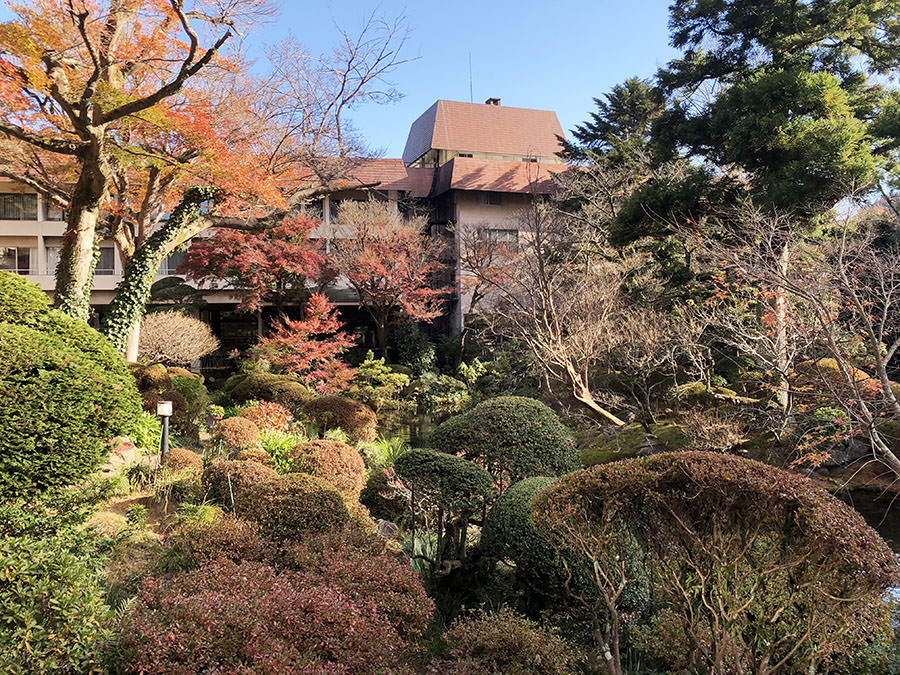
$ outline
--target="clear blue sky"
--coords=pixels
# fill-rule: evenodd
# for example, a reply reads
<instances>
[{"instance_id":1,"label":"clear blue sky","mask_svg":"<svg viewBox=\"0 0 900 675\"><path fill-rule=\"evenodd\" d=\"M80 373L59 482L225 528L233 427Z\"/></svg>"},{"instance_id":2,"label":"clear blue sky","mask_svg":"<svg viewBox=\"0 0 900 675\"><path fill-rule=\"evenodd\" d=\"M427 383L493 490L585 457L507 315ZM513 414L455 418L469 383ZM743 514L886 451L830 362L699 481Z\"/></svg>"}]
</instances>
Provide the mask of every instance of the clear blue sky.
<instances>
[{"instance_id":1,"label":"clear blue sky","mask_svg":"<svg viewBox=\"0 0 900 675\"><path fill-rule=\"evenodd\" d=\"M668 0L561 0L539 3L533 0L460 0L440 3L433 0L367 2L360 0L280 0L282 13L276 21L247 36L250 49L292 33L315 55L331 49L338 37L337 25L354 32L372 12L389 17L405 15L411 32L405 55L416 60L400 66L391 79L405 98L388 106L366 105L354 111L353 121L371 148L381 149L386 157L400 157L410 124L438 98L469 101L469 52L472 59L473 101L482 102L489 97L500 97L504 105L555 110L566 133L593 109L592 99L630 76L648 77L676 54L668 45ZM8 0L0 0L0 20L9 19Z\"/></svg>"},{"instance_id":2,"label":"clear blue sky","mask_svg":"<svg viewBox=\"0 0 900 675\"><path fill-rule=\"evenodd\" d=\"M386 157L400 157L410 124L438 98L469 101L469 51L472 58L473 101L482 102L489 97L501 97L503 105L555 110L566 133L593 109L592 99L630 76L648 77L676 54L668 45L667 0L560 0L556 2L473 0L439 3L432 0L367 2L359 0L324 0L318 3L293 0L283 0L280 20L252 38L252 42L275 39L290 31L314 53L321 53L335 43L336 25L355 30L372 11L390 17L405 14L411 32L405 55L419 58L398 68L391 78L404 97L400 102L382 106L369 104L354 111L353 121L371 147L383 150Z\"/></svg>"}]
</instances>

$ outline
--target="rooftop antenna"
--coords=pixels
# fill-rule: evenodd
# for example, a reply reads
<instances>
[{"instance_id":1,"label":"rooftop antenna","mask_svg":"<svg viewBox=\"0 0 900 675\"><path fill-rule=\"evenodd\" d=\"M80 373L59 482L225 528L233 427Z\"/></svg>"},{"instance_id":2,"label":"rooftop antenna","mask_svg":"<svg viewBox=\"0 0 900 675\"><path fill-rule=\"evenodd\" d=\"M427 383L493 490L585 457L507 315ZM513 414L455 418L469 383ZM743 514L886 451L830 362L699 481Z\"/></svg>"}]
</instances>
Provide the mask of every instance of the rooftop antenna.
<instances>
[{"instance_id":1,"label":"rooftop antenna","mask_svg":"<svg viewBox=\"0 0 900 675\"><path fill-rule=\"evenodd\" d=\"M469 73L470 95L470 103L474 102L473 101L473 95L472 72L472 64L471 49L468 53L469 69Z\"/></svg>"}]
</instances>

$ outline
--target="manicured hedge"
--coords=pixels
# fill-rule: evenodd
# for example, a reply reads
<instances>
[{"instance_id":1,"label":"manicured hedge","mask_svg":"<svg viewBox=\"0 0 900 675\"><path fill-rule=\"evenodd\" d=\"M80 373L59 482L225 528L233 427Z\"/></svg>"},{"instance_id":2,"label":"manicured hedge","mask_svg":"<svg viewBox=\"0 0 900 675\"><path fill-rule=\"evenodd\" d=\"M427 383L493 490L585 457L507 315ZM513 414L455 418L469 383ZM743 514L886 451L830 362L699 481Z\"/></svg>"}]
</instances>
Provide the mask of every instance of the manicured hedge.
<instances>
[{"instance_id":1,"label":"manicured hedge","mask_svg":"<svg viewBox=\"0 0 900 675\"><path fill-rule=\"evenodd\" d=\"M374 412L367 406L354 400L333 396L326 396L311 401L304 406L304 411L314 422L322 427L323 431L338 428L344 431L354 443L362 441L371 443L377 436L377 418Z\"/></svg>"},{"instance_id":2,"label":"manicured hedge","mask_svg":"<svg viewBox=\"0 0 900 675\"><path fill-rule=\"evenodd\" d=\"M494 492L492 477L481 467L460 457L428 449L413 449L400 456L394 464L394 468L401 479L413 489L419 498L426 497L436 505L448 511L452 510L471 513L482 507L485 502Z\"/></svg>"},{"instance_id":3,"label":"manicured hedge","mask_svg":"<svg viewBox=\"0 0 900 675\"><path fill-rule=\"evenodd\" d=\"M288 375L281 375L270 373L252 373L252 374L232 376L225 384L225 391L229 392L233 400L240 402L255 400L279 403L294 412L314 398L315 394L295 378Z\"/></svg>"},{"instance_id":4,"label":"manicured hedge","mask_svg":"<svg viewBox=\"0 0 900 675\"><path fill-rule=\"evenodd\" d=\"M543 477L532 477L516 483L501 495L488 512L482 531L481 546L487 555L501 559L509 559L515 563L517 576L531 592L561 600L565 594L566 571L556 550L548 539L536 530L533 517L534 498L539 491L553 484L558 479Z\"/></svg>"},{"instance_id":5,"label":"manicured hedge","mask_svg":"<svg viewBox=\"0 0 900 675\"><path fill-rule=\"evenodd\" d=\"M242 417L234 417L220 420L213 428L211 435L213 441L222 445L225 450L236 453L244 449L258 446L260 439L260 431L257 425L249 419Z\"/></svg>"},{"instance_id":6,"label":"manicured hedge","mask_svg":"<svg viewBox=\"0 0 900 675\"><path fill-rule=\"evenodd\" d=\"M230 508L232 503L232 494L234 499L235 508L240 511L248 490L259 483L275 478L277 474L274 469L254 461L232 460L224 460L211 463L203 472L202 482L209 498Z\"/></svg>"},{"instance_id":7,"label":"manicured hedge","mask_svg":"<svg viewBox=\"0 0 900 675\"><path fill-rule=\"evenodd\" d=\"M335 488L323 480L307 474L297 473L282 476L257 484L247 491L238 510L239 515L257 524L265 535L279 541L298 540L311 533L320 533L339 528L349 522L350 514L342 496Z\"/></svg>"},{"instance_id":8,"label":"manicured hedge","mask_svg":"<svg viewBox=\"0 0 900 675\"><path fill-rule=\"evenodd\" d=\"M437 427L431 436L431 446L444 452L460 455L486 468L498 482L505 486L524 478L535 476L556 476L579 468L579 457L570 433L552 410L539 401L525 397L505 396L486 400L467 412L450 418Z\"/></svg>"},{"instance_id":9,"label":"manicured hedge","mask_svg":"<svg viewBox=\"0 0 900 675\"><path fill-rule=\"evenodd\" d=\"M314 440L298 444L287 457L285 462L288 473L306 473L325 480L351 499L358 500L361 491L365 484L366 474L365 464L359 452L353 447L342 442L325 440Z\"/></svg>"}]
</instances>

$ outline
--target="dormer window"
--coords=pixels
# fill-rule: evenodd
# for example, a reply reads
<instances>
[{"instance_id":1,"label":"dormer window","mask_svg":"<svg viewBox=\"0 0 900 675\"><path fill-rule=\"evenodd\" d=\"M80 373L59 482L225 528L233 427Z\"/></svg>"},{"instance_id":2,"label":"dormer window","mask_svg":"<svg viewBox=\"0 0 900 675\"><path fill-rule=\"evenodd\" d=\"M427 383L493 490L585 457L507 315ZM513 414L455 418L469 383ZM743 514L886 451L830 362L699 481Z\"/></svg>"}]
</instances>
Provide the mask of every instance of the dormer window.
<instances>
[{"instance_id":1,"label":"dormer window","mask_svg":"<svg viewBox=\"0 0 900 675\"><path fill-rule=\"evenodd\" d=\"M465 152L459 152L457 155L458 157L471 158L473 157L473 153Z\"/></svg>"},{"instance_id":2,"label":"dormer window","mask_svg":"<svg viewBox=\"0 0 900 675\"><path fill-rule=\"evenodd\" d=\"M538 158L534 156L528 156L522 158L522 161L528 163L536 163L538 162Z\"/></svg>"}]
</instances>

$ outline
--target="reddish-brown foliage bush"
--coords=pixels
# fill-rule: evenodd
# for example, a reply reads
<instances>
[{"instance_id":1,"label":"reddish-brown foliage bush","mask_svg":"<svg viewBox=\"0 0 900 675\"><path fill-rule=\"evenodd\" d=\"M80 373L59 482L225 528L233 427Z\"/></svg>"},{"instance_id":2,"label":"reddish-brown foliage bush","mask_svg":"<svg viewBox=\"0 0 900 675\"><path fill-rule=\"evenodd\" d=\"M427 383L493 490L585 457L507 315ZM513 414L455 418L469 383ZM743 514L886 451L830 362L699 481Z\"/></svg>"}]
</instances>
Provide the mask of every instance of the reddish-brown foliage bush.
<instances>
[{"instance_id":1,"label":"reddish-brown foliage bush","mask_svg":"<svg viewBox=\"0 0 900 675\"><path fill-rule=\"evenodd\" d=\"M289 424L293 419L293 417L289 410L282 405L278 403L264 401L244 409L239 413L239 417L245 418L254 422L260 430L268 430L287 431Z\"/></svg>"},{"instance_id":2,"label":"reddish-brown foliage bush","mask_svg":"<svg viewBox=\"0 0 900 675\"><path fill-rule=\"evenodd\" d=\"M371 442L377 437L377 419L375 413L367 406L354 400L333 396L329 396L312 400L304 406L304 410L309 417L324 430L339 428L343 430L354 443L362 441Z\"/></svg>"},{"instance_id":3,"label":"reddish-brown foliage bush","mask_svg":"<svg viewBox=\"0 0 900 675\"><path fill-rule=\"evenodd\" d=\"M253 486L278 476L274 469L254 461L232 460L224 460L213 463L204 470L202 478L203 487L208 493L209 498L228 507L232 506L232 495L234 500L235 507L239 509L247 491Z\"/></svg>"},{"instance_id":4,"label":"reddish-brown foliage bush","mask_svg":"<svg viewBox=\"0 0 900 675\"><path fill-rule=\"evenodd\" d=\"M320 533L343 527L348 521L350 516L342 495L332 486L323 480L307 474L287 474L255 485L243 496L242 503L238 508L239 514L258 525L267 535L279 541L293 540L298 541L313 533Z\"/></svg>"},{"instance_id":5,"label":"reddish-brown foliage bush","mask_svg":"<svg viewBox=\"0 0 900 675\"><path fill-rule=\"evenodd\" d=\"M316 585L324 583L350 597L361 606L371 604L384 614L401 635L409 637L420 635L428 625L434 609L434 603L427 595L419 577L405 557L387 550L384 539L376 535L368 535L349 527L341 531L310 537L301 544L293 547L286 553L287 564L298 570L297 578L304 579L304 585Z\"/></svg>"},{"instance_id":6,"label":"reddish-brown foliage bush","mask_svg":"<svg viewBox=\"0 0 900 675\"><path fill-rule=\"evenodd\" d=\"M117 656L126 671L142 673L364 673L384 672L396 661L403 642L385 618L372 606L359 606L345 594L323 586L307 586L292 572L279 573L263 563L221 561L173 577L145 579L136 601L121 621Z\"/></svg>"},{"instance_id":7,"label":"reddish-brown foliage bush","mask_svg":"<svg viewBox=\"0 0 900 675\"><path fill-rule=\"evenodd\" d=\"M172 471L179 472L179 471L190 470L197 474L203 471L203 459L199 454L191 450L184 448L170 448L166 454L165 459L166 466Z\"/></svg>"},{"instance_id":8,"label":"reddish-brown foliage bush","mask_svg":"<svg viewBox=\"0 0 900 675\"><path fill-rule=\"evenodd\" d=\"M882 596L898 579L897 559L878 534L852 509L801 476L732 455L691 451L663 454L597 466L562 477L556 484L537 494L534 521L573 560L599 566L613 583L622 576L627 541L639 542L653 572L649 579L650 605L659 608L646 628L635 632L646 651L660 660L666 669L729 672L753 670L759 663L783 664L790 671L804 672L812 665L830 668L885 632L887 625ZM597 583L600 596L610 598L610 585Z\"/></svg>"},{"instance_id":9,"label":"reddish-brown foliage bush","mask_svg":"<svg viewBox=\"0 0 900 675\"><path fill-rule=\"evenodd\" d=\"M342 442L325 440L314 440L298 444L287 457L287 465L290 472L310 474L327 481L344 494L357 501L361 491L365 484L366 474L365 465L361 455L356 449Z\"/></svg>"},{"instance_id":10,"label":"reddish-brown foliage bush","mask_svg":"<svg viewBox=\"0 0 900 675\"><path fill-rule=\"evenodd\" d=\"M243 561L272 562L277 555L276 546L260 534L256 526L242 519L227 514L210 523L190 523L178 526L166 541L169 550L166 557L169 567L179 571L198 568L221 559L226 559L236 563Z\"/></svg>"},{"instance_id":11,"label":"reddish-brown foliage bush","mask_svg":"<svg viewBox=\"0 0 900 675\"><path fill-rule=\"evenodd\" d=\"M259 442L260 431L258 426L252 421L243 417L234 417L221 420L214 426L211 435L213 441L219 443L229 451L236 452L249 447L256 447Z\"/></svg>"},{"instance_id":12,"label":"reddish-brown foliage bush","mask_svg":"<svg viewBox=\"0 0 900 675\"><path fill-rule=\"evenodd\" d=\"M429 672L443 675L469 673L514 673L518 675L568 675L581 672L579 667L584 657L580 649L533 622L518 616L508 610L501 610L498 614L489 615L485 614L456 621L444 637L452 660L433 664Z\"/></svg>"},{"instance_id":13,"label":"reddish-brown foliage bush","mask_svg":"<svg viewBox=\"0 0 900 675\"><path fill-rule=\"evenodd\" d=\"M254 461L264 465L274 467L275 463L274 458L267 452L259 448L248 448L240 451L235 457L237 460L250 461Z\"/></svg>"}]
</instances>

